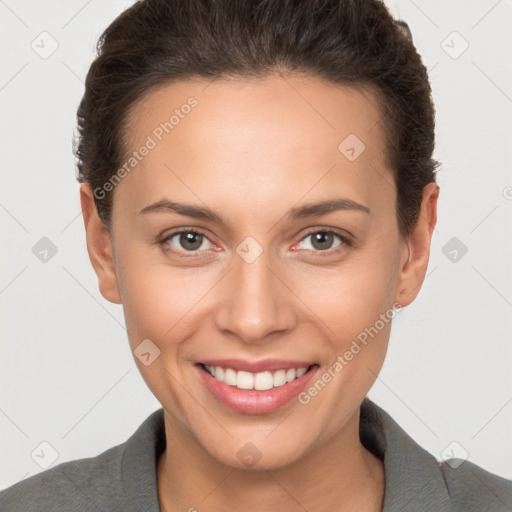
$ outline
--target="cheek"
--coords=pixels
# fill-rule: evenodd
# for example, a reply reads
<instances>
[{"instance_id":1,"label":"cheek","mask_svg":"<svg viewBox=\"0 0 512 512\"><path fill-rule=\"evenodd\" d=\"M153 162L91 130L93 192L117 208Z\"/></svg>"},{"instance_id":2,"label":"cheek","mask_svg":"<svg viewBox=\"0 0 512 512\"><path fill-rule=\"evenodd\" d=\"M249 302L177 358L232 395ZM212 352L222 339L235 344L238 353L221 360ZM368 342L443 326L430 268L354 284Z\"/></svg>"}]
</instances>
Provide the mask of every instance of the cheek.
<instances>
[{"instance_id":1,"label":"cheek","mask_svg":"<svg viewBox=\"0 0 512 512\"><path fill-rule=\"evenodd\" d=\"M293 278L293 288L298 291L298 295L304 298L304 302L334 331L335 335L344 338L357 334L357 330L373 324L378 319L380 314L386 312L393 304L396 282L398 274L398 263L392 248L377 250L369 248L362 252L356 253L348 259L346 263L328 272L324 270L312 272L305 272Z\"/></svg>"},{"instance_id":2,"label":"cheek","mask_svg":"<svg viewBox=\"0 0 512 512\"><path fill-rule=\"evenodd\" d=\"M208 293L215 283L213 270L175 268L160 261L151 261L147 253L127 253L118 272L121 284L121 294L125 319L132 347L147 337L159 345L165 344L167 350L172 346L172 341L186 337L186 333L190 328L188 321L207 299Z\"/></svg>"}]
</instances>

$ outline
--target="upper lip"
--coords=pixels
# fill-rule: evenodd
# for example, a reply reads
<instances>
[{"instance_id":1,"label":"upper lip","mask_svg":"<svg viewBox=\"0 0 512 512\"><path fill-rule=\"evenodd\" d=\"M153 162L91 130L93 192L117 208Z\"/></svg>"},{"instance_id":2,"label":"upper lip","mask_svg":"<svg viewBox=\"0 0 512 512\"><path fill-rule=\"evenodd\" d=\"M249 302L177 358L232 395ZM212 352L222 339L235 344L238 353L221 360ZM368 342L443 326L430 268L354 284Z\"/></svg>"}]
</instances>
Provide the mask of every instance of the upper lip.
<instances>
[{"instance_id":1,"label":"upper lip","mask_svg":"<svg viewBox=\"0 0 512 512\"><path fill-rule=\"evenodd\" d=\"M307 368L316 363L309 361L289 360L279 359L270 359L258 361L252 361L240 359L210 359L208 360L203 360L199 363L207 366L214 367L218 366L224 368L230 368L236 371L245 371L253 373L258 373L266 371L278 371L276 370L295 368L293 369Z\"/></svg>"}]
</instances>

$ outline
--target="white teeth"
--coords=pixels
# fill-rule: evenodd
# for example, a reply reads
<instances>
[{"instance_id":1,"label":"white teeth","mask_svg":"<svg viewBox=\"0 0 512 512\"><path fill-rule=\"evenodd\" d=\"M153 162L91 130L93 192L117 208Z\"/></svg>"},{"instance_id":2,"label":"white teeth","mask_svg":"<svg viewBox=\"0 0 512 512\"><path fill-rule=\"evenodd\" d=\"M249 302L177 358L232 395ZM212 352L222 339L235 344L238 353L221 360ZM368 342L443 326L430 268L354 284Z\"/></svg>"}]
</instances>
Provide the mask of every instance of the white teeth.
<instances>
[{"instance_id":1,"label":"white teeth","mask_svg":"<svg viewBox=\"0 0 512 512\"><path fill-rule=\"evenodd\" d=\"M272 389L273 385L273 376L271 372L267 371L260 373L256 374L254 378L254 390L267 390Z\"/></svg>"},{"instance_id":2,"label":"white teeth","mask_svg":"<svg viewBox=\"0 0 512 512\"><path fill-rule=\"evenodd\" d=\"M296 370L292 368L293 369L288 369L286 372L286 381L289 382L295 380L296 376Z\"/></svg>"},{"instance_id":3,"label":"white teeth","mask_svg":"<svg viewBox=\"0 0 512 512\"><path fill-rule=\"evenodd\" d=\"M287 380L286 379L286 371L284 370L278 370L280 371L276 371L273 375L273 386L276 387L286 384Z\"/></svg>"},{"instance_id":4,"label":"white teeth","mask_svg":"<svg viewBox=\"0 0 512 512\"><path fill-rule=\"evenodd\" d=\"M244 371L238 371L237 374L236 383L236 387L240 389L249 390L254 388L254 375L251 373Z\"/></svg>"},{"instance_id":5,"label":"white teeth","mask_svg":"<svg viewBox=\"0 0 512 512\"><path fill-rule=\"evenodd\" d=\"M224 380L220 381L232 386L236 386L237 384L237 375L235 371L229 368L225 370L224 375ZM217 369L221 367L216 367Z\"/></svg>"},{"instance_id":6,"label":"white teeth","mask_svg":"<svg viewBox=\"0 0 512 512\"><path fill-rule=\"evenodd\" d=\"M228 385L236 387L245 390L256 390L261 391L270 389L281 386L303 376L308 371L306 367L295 369L294 368L278 370L274 372L266 371L258 373L253 373L245 371L236 371L230 368L204 366L207 370L215 379Z\"/></svg>"},{"instance_id":7,"label":"white teeth","mask_svg":"<svg viewBox=\"0 0 512 512\"><path fill-rule=\"evenodd\" d=\"M301 368L297 370L296 374L297 378L299 378L303 376L306 373L307 369L308 368Z\"/></svg>"}]
</instances>

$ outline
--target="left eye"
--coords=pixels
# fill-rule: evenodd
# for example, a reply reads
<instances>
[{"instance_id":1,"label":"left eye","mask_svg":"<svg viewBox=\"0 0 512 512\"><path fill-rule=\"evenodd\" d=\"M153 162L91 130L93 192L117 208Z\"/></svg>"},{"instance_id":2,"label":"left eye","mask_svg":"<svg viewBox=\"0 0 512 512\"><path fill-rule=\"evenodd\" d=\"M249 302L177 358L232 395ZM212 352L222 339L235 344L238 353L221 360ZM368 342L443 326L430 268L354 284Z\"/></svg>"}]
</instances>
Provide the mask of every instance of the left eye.
<instances>
[{"instance_id":1,"label":"left eye","mask_svg":"<svg viewBox=\"0 0 512 512\"><path fill-rule=\"evenodd\" d=\"M323 251L327 250L332 249L339 246L347 240L342 236L334 232L330 231L315 231L307 234L300 242L305 242L307 239L312 238L307 247L302 247L309 250L311 249L319 251ZM333 246L334 241L335 243L336 237L339 241L337 244Z\"/></svg>"}]
</instances>

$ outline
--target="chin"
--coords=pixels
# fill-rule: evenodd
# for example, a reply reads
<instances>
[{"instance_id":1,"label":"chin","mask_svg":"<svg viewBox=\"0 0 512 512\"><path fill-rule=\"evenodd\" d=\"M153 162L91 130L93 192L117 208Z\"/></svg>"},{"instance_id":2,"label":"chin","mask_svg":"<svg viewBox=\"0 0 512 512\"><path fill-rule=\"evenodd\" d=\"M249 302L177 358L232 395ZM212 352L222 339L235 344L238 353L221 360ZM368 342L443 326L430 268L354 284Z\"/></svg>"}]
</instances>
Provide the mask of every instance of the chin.
<instances>
[{"instance_id":1,"label":"chin","mask_svg":"<svg viewBox=\"0 0 512 512\"><path fill-rule=\"evenodd\" d=\"M234 458L232 452L228 453L224 452L220 453L209 453L220 463L234 469L261 471L270 470L276 470L284 468L294 463L300 459L301 454L291 451L281 452L277 453L268 449L260 450L253 443L249 442L238 449Z\"/></svg>"}]
</instances>

